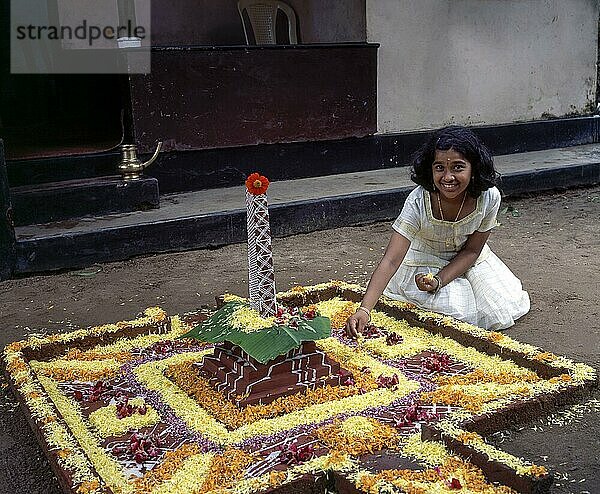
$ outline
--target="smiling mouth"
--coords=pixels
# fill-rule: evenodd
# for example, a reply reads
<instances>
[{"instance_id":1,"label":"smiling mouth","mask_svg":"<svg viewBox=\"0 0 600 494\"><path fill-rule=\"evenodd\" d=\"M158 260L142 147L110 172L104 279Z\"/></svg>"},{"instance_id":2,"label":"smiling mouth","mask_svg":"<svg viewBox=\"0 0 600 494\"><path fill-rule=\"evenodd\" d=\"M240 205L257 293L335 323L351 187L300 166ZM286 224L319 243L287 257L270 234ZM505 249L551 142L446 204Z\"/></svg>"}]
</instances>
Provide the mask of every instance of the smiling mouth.
<instances>
[{"instance_id":1,"label":"smiling mouth","mask_svg":"<svg viewBox=\"0 0 600 494\"><path fill-rule=\"evenodd\" d=\"M442 187L446 189L450 189L457 188L458 186L458 184L445 184L441 183Z\"/></svg>"}]
</instances>

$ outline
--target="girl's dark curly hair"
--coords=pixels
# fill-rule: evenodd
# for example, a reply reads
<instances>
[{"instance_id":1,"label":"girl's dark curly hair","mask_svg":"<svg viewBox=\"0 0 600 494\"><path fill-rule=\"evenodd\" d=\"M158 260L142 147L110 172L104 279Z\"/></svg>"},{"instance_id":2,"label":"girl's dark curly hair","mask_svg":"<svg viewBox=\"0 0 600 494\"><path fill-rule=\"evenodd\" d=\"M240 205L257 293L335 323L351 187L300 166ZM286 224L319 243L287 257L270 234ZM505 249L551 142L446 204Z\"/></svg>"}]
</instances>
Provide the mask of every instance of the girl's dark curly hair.
<instances>
[{"instance_id":1,"label":"girl's dark curly hair","mask_svg":"<svg viewBox=\"0 0 600 494\"><path fill-rule=\"evenodd\" d=\"M415 154L412 159L411 180L432 193L435 189L433 182L432 167L435 157L435 150L447 150L451 149L462 154L470 163L472 168L472 179L467 189L470 196L477 198L483 191L499 184L500 174L495 170L492 156L489 150L470 129L460 126L450 126L437 130L431 137Z\"/></svg>"}]
</instances>

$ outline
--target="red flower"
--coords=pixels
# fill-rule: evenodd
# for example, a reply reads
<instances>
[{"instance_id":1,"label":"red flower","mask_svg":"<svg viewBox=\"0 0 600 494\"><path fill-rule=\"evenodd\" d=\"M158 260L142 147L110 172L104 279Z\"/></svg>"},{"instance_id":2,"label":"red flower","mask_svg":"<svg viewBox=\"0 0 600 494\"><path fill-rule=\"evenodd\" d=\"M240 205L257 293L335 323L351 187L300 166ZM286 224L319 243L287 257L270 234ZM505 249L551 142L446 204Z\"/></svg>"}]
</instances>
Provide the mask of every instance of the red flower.
<instances>
[{"instance_id":1,"label":"red flower","mask_svg":"<svg viewBox=\"0 0 600 494\"><path fill-rule=\"evenodd\" d=\"M399 378L397 374L392 375L394 376L386 376L380 375L376 381L379 387L382 388L391 388L398 385L399 383Z\"/></svg>"},{"instance_id":2,"label":"red flower","mask_svg":"<svg viewBox=\"0 0 600 494\"><path fill-rule=\"evenodd\" d=\"M386 339L386 343L389 347L390 346L399 344L403 342L403 337L396 333L389 333Z\"/></svg>"},{"instance_id":3,"label":"red flower","mask_svg":"<svg viewBox=\"0 0 600 494\"><path fill-rule=\"evenodd\" d=\"M251 194L256 195L264 194L267 190L270 182L267 178L263 176L258 173L252 173L246 180L245 184L246 184L247 189Z\"/></svg>"},{"instance_id":4,"label":"red flower","mask_svg":"<svg viewBox=\"0 0 600 494\"><path fill-rule=\"evenodd\" d=\"M432 353L432 354L426 357L421 357L421 370L428 373L437 372L447 371L451 363L449 356L445 354Z\"/></svg>"},{"instance_id":5,"label":"red flower","mask_svg":"<svg viewBox=\"0 0 600 494\"><path fill-rule=\"evenodd\" d=\"M294 442L285 444L280 447L280 454L283 461L288 465L304 463L314 457L314 447L311 445L298 446L297 440L294 440Z\"/></svg>"},{"instance_id":6,"label":"red flower","mask_svg":"<svg viewBox=\"0 0 600 494\"><path fill-rule=\"evenodd\" d=\"M363 330L362 332L362 336L367 339L380 337L384 334L381 328L378 327L372 324L368 324Z\"/></svg>"},{"instance_id":7,"label":"red flower","mask_svg":"<svg viewBox=\"0 0 600 494\"><path fill-rule=\"evenodd\" d=\"M451 489L462 489L462 486L459 480L455 478L452 478L450 482L447 482L448 487Z\"/></svg>"}]
</instances>

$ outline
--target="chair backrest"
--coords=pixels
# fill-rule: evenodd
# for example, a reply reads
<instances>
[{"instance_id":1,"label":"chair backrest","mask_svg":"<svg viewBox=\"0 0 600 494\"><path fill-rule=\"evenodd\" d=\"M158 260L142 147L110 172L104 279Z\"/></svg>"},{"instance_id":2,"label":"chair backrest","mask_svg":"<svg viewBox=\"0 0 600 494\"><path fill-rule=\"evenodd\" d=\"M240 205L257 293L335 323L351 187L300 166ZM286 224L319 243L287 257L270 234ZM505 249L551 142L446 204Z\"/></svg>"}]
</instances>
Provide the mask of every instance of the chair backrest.
<instances>
[{"instance_id":1,"label":"chair backrest","mask_svg":"<svg viewBox=\"0 0 600 494\"><path fill-rule=\"evenodd\" d=\"M238 0L238 8L242 21L246 42L250 44L249 32L251 27L256 44L276 44L276 19L278 11L283 12L287 18L290 44L297 44L297 19L294 11L289 5L277 0ZM246 18L244 14L245 12L251 26L247 26Z\"/></svg>"}]
</instances>

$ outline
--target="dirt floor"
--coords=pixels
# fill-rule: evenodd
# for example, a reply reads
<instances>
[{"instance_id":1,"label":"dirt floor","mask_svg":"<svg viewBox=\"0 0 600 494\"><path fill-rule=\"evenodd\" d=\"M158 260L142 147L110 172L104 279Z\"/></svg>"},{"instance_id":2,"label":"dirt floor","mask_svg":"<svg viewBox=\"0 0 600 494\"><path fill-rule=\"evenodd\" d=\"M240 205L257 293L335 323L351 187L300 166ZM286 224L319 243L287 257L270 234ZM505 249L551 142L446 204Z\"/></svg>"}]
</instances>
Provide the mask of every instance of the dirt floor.
<instances>
[{"instance_id":1,"label":"dirt floor","mask_svg":"<svg viewBox=\"0 0 600 494\"><path fill-rule=\"evenodd\" d=\"M599 186L506 200L499 218L501 224L490 239L491 247L521 279L532 300L532 311L505 332L510 336L600 368L600 190ZM0 282L0 347L34 333L62 332L97 324L131 318L148 306L158 305L174 315L214 303L214 296L226 292L247 295L246 250L244 245L231 245L223 248L153 256L122 262L94 266L86 270ZM586 403L560 411L549 419L526 424L491 436L492 442L509 452L547 466L556 476L553 493L600 493L600 393L595 393ZM337 229L274 240L277 290L285 290L296 284L308 285L334 279L364 284L378 261L390 235L389 223ZM0 493L60 493L49 467L21 412L2 379L0 385Z\"/></svg>"}]
</instances>

